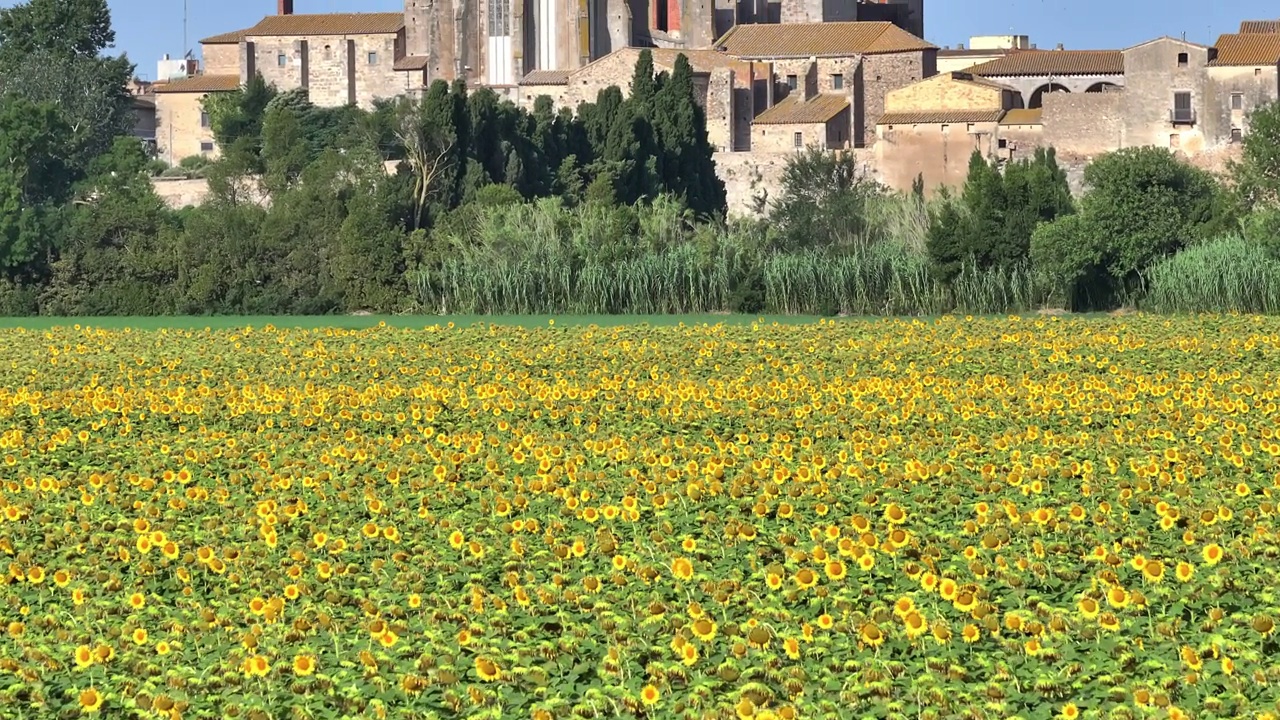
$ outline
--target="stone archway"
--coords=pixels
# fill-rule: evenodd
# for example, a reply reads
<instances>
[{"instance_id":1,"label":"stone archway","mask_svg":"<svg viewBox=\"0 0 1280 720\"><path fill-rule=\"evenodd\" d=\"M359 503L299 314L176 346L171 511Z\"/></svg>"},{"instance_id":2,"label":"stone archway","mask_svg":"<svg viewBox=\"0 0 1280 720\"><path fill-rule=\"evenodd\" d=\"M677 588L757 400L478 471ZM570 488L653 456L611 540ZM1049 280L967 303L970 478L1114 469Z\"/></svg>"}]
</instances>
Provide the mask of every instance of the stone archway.
<instances>
[{"instance_id":1,"label":"stone archway","mask_svg":"<svg viewBox=\"0 0 1280 720\"><path fill-rule=\"evenodd\" d=\"M1120 86L1114 83L1104 81L1100 81L1093 84L1084 91L1087 93L1097 93L1110 92L1119 89Z\"/></svg>"},{"instance_id":2,"label":"stone archway","mask_svg":"<svg viewBox=\"0 0 1280 720\"><path fill-rule=\"evenodd\" d=\"M1042 98L1045 93L1058 92L1070 93L1070 90L1062 84L1050 82L1038 87L1031 95L1027 103L1027 108L1034 109L1042 107Z\"/></svg>"}]
</instances>

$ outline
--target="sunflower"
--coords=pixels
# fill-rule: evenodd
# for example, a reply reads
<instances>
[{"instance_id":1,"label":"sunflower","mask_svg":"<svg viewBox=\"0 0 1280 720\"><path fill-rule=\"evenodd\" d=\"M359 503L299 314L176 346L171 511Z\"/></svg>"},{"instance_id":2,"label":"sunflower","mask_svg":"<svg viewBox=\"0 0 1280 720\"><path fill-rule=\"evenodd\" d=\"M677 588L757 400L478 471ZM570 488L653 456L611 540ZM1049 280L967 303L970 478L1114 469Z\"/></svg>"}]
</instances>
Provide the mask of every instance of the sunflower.
<instances>
[{"instance_id":1,"label":"sunflower","mask_svg":"<svg viewBox=\"0 0 1280 720\"><path fill-rule=\"evenodd\" d=\"M685 581L689 580L693 577L694 571L692 562L686 558L680 557L674 560L671 565L671 570L673 574L677 579Z\"/></svg>"},{"instance_id":2,"label":"sunflower","mask_svg":"<svg viewBox=\"0 0 1280 720\"><path fill-rule=\"evenodd\" d=\"M460 530L454 530L449 536L448 541L451 547L455 550L461 550L465 543L465 537Z\"/></svg>"},{"instance_id":3,"label":"sunflower","mask_svg":"<svg viewBox=\"0 0 1280 720\"><path fill-rule=\"evenodd\" d=\"M1175 573L1176 578L1181 582L1185 583L1190 581L1194 575L1195 567L1189 563L1182 561L1176 566Z\"/></svg>"},{"instance_id":4,"label":"sunflower","mask_svg":"<svg viewBox=\"0 0 1280 720\"><path fill-rule=\"evenodd\" d=\"M104 699L103 695L93 686L79 692L78 697L78 701L82 713L95 713L99 711L103 705Z\"/></svg>"},{"instance_id":5,"label":"sunflower","mask_svg":"<svg viewBox=\"0 0 1280 720\"><path fill-rule=\"evenodd\" d=\"M131 608L136 610L144 607L146 603L146 598L142 593L134 592L128 597L128 603Z\"/></svg>"},{"instance_id":6,"label":"sunflower","mask_svg":"<svg viewBox=\"0 0 1280 720\"><path fill-rule=\"evenodd\" d=\"M910 596L900 596L893 604L893 613L901 619L915 610L915 604L913 600Z\"/></svg>"},{"instance_id":7,"label":"sunflower","mask_svg":"<svg viewBox=\"0 0 1280 720\"><path fill-rule=\"evenodd\" d=\"M704 616L699 618L692 623L691 629L695 637L704 642L708 642L716 636L717 624L709 618Z\"/></svg>"},{"instance_id":8,"label":"sunflower","mask_svg":"<svg viewBox=\"0 0 1280 720\"><path fill-rule=\"evenodd\" d=\"M906 522L908 516L907 511L895 503L891 503L885 509L883 514L886 521L892 524L901 524Z\"/></svg>"},{"instance_id":9,"label":"sunflower","mask_svg":"<svg viewBox=\"0 0 1280 720\"><path fill-rule=\"evenodd\" d=\"M1081 714L1077 704L1068 702L1060 709L1059 717L1063 720L1077 720Z\"/></svg>"},{"instance_id":10,"label":"sunflower","mask_svg":"<svg viewBox=\"0 0 1280 720\"><path fill-rule=\"evenodd\" d=\"M977 642L981 637L981 632L977 625L971 624L966 624L962 630L962 639L965 643L972 644Z\"/></svg>"},{"instance_id":11,"label":"sunflower","mask_svg":"<svg viewBox=\"0 0 1280 720\"><path fill-rule=\"evenodd\" d=\"M492 682L498 679L500 675L500 670L497 664L488 658L481 656L475 658L474 665L476 672L480 679L486 682Z\"/></svg>"},{"instance_id":12,"label":"sunflower","mask_svg":"<svg viewBox=\"0 0 1280 720\"><path fill-rule=\"evenodd\" d=\"M1078 601L1077 606L1082 616L1089 620L1093 620L1098 617L1100 610L1100 605L1094 598L1088 597L1084 597Z\"/></svg>"},{"instance_id":13,"label":"sunflower","mask_svg":"<svg viewBox=\"0 0 1280 720\"><path fill-rule=\"evenodd\" d=\"M1145 579L1153 583L1160 583L1163 579L1165 571L1164 563L1158 560L1153 560L1146 563L1142 570Z\"/></svg>"},{"instance_id":14,"label":"sunflower","mask_svg":"<svg viewBox=\"0 0 1280 720\"><path fill-rule=\"evenodd\" d=\"M659 690L652 684L646 684L641 691L640 698L642 703L646 706L652 707L658 703L661 697Z\"/></svg>"},{"instance_id":15,"label":"sunflower","mask_svg":"<svg viewBox=\"0 0 1280 720\"><path fill-rule=\"evenodd\" d=\"M137 628L131 633L131 638L135 645L143 645L147 643L148 633L145 628Z\"/></svg>"},{"instance_id":16,"label":"sunflower","mask_svg":"<svg viewBox=\"0 0 1280 720\"><path fill-rule=\"evenodd\" d=\"M699 655L697 648L693 643L686 643L680 648L681 662L687 666L692 666L697 662Z\"/></svg>"},{"instance_id":17,"label":"sunflower","mask_svg":"<svg viewBox=\"0 0 1280 720\"><path fill-rule=\"evenodd\" d=\"M925 619L919 612L914 611L902 618L907 637L911 639L917 638L928 632L929 626Z\"/></svg>"},{"instance_id":18,"label":"sunflower","mask_svg":"<svg viewBox=\"0 0 1280 720\"><path fill-rule=\"evenodd\" d=\"M300 676L308 676L314 673L316 666L316 662L314 656L303 654L299 654L294 657L292 665L294 674Z\"/></svg>"},{"instance_id":19,"label":"sunflower","mask_svg":"<svg viewBox=\"0 0 1280 720\"><path fill-rule=\"evenodd\" d=\"M79 645L74 652L74 659L76 667L80 669L86 668L93 664L94 660L94 655L92 649L87 645Z\"/></svg>"},{"instance_id":20,"label":"sunflower","mask_svg":"<svg viewBox=\"0 0 1280 720\"><path fill-rule=\"evenodd\" d=\"M1130 594L1123 588L1119 586L1112 586L1107 590L1106 597L1108 604L1112 607L1118 609L1123 609L1129 604L1130 598Z\"/></svg>"},{"instance_id":21,"label":"sunflower","mask_svg":"<svg viewBox=\"0 0 1280 720\"><path fill-rule=\"evenodd\" d=\"M948 578L943 578L939 585L939 593L942 598L949 602L954 602L959 591L959 587L955 580Z\"/></svg>"},{"instance_id":22,"label":"sunflower","mask_svg":"<svg viewBox=\"0 0 1280 720\"><path fill-rule=\"evenodd\" d=\"M793 637L789 637L784 640L783 645L784 650L788 657L793 660L798 660L801 656L801 651L799 639Z\"/></svg>"},{"instance_id":23,"label":"sunflower","mask_svg":"<svg viewBox=\"0 0 1280 720\"><path fill-rule=\"evenodd\" d=\"M808 568L802 568L795 574L794 579L797 585L800 589L805 590L812 588L817 584L818 578L817 574L812 570Z\"/></svg>"},{"instance_id":24,"label":"sunflower","mask_svg":"<svg viewBox=\"0 0 1280 720\"><path fill-rule=\"evenodd\" d=\"M877 648L885 642L885 635L879 626L873 622L866 622L861 627L859 633L863 643L873 648Z\"/></svg>"},{"instance_id":25,"label":"sunflower","mask_svg":"<svg viewBox=\"0 0 1280 720\"><path fill-rule=\"evenodd\" d=\"M162 640L156 644L155 648L158 655L164 656L169 654L172 650L172 647L168 641Z\"/></svg>"},{"instance_id":26,"label":"sunflower","mask_svg":"<svg viewBox=\"0 0 1280 720\"><path fill-rule=\"evenodd\" d=\"M1184 665L1190 670L1194 672L1200 671L1203 667L1203 661L1200 655L1196 650L1189 646L1184 645L1180 651L1180 657Z\"/></svg>"},{"instance_id":27,"label":"sunflower","mask_svg":"<svg viewBox=\"0 0 1280 720\"><path fill-rule=\"evenodd\" d=\"M1099 626L1108 631L1117 631L1120 627L1120 622L1118 617L1112 612L1102 612L1098 618Z\"/></svg>"},{"instance_id":28,"label":"sunflower","mask_svg":"<svg viewBox=\"0 0 1280 720\"><path fill-rule=\"evenodd\" d=\"M822 613L817 619L818 626L824 630L830 630L834 625L834 619L829 613Z\"/></svg>"},{"instance_id":29,"label":"sunflower","mask_svg":"<svg viewBox=\"0 0 1280 720\"><path fill-rule=\"evenodd\" d=\"M949 643L952 637L952 632L949 625L940 620L934 623L931 629L932 636L937 643L945 645Z\"/></svg>"},{"instance_id":30,"label":"sunflower","mask_svg":"<svg viewBox=\"0 0 1280 720\"><path fill-rule=\"evenodd\" d=\"M1205 563L1211 566L1218 564L1222 560L1224 553L1223 549L1218 544L1214 543L1205 546L1202 550L1202 557Z\"/></svg>"}]
</instances>

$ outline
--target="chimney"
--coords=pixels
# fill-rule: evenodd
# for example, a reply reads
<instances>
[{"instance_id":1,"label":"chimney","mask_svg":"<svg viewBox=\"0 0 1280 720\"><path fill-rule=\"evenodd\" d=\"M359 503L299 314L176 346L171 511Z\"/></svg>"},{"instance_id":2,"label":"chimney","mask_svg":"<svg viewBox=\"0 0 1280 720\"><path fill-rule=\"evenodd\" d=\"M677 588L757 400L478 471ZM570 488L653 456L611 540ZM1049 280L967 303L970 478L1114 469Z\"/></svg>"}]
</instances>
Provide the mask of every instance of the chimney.
<instances>
[{"instance_id":1,"label":"chimney","mask_svg":"<svg viewBox=\"0 0 1280 720\"><path fill-rule=\"evenodd\" d=\"M1064 44L1062 43L1058 43L1055 48L1055 49L1060 51L1065 49L1064 48Z\"/></svg>"},{"instance_id":2,"label":"chimney","mask_svg":"<svg viewBox=\"0 0 1280 720\"><path fill-rule=\"evenodd\" d=\"M290 15L294 14L294 4L293 0L277 0L277 6L278 4L277 13L279 15Z\"/></svg>"}]
</instances>

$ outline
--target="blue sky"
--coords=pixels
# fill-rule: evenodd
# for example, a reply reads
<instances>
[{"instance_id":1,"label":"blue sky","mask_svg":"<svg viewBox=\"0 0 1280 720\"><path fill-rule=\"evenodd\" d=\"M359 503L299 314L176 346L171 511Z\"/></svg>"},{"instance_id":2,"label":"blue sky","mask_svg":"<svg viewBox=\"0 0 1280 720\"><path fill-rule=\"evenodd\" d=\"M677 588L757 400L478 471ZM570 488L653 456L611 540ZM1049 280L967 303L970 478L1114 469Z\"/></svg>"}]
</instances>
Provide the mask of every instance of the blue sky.
<instances>
[{"instance_id":1,"label":"blue sky","mask_svg":"<svg viewBox=\"0 0 1280 720\"><path fill-rule=\"evenodd\" d=\"M1059 44L1078 49L1121 48L1163 35L1178 36L1185 32L1189 40L1210 44L1221 33L1235 30L1242 19L1280 18L1280 8L1274 0L1234 0L1225 3L1184 0L925 0L926 39L943 47L967 41L972 34L1026 34L1043 49ZM156 61L166 52L179 57L183 52L183 0L109 0L117 35L117 45L137 64L140 77L153 78ZM188 45L198 50L197 41L202 37L248 26L275 10L275 0L188 0ZM295 0L296 13L402 10L403 0ZM0 0L0 5L12 5L14 0Z\"/></svg>"}]
</instances>

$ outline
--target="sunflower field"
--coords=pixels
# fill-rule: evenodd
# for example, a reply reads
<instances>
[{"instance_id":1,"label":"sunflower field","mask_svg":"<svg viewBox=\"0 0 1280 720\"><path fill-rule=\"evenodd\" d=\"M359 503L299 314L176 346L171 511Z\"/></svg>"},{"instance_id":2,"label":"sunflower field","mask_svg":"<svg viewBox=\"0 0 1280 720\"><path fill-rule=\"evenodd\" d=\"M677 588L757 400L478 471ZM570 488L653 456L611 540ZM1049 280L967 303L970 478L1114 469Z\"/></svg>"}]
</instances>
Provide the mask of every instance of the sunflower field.
<instances>
[{"instance_id":1,"label":"sunflower field","mask_svg":"<svg viewBox=\"0 0 1280 720\"><path fill-rule=\"evenodd\" d=\"M0 330L0 718L12 718L609 718L1274 718L1280 711L1280 558L1276 496L1280 489L1280 320L1229 316L1162 318L986 318L681 325L322 329Z\"/></svg>"}]
</instances>

